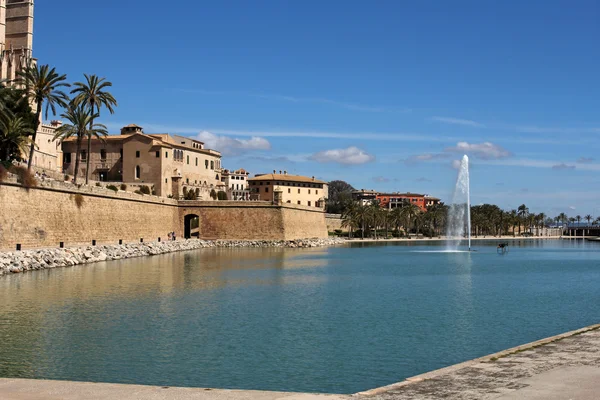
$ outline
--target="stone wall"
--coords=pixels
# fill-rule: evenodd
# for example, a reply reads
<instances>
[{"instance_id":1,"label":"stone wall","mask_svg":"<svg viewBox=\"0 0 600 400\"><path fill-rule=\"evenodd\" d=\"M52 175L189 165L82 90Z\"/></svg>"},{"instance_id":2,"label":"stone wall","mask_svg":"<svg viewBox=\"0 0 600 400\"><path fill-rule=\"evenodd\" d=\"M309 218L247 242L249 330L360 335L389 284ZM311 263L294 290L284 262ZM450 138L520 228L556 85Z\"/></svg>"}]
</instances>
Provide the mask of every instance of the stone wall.
<instances>
[{"instance_id":1,"label":"stone wall","mask_svg":"<svg viewBox=\"0 0 600 400\"><path fill-rule=\"evenodd\" d=\"M342 230L343 232L347 232L349 228L345 227L342 227L342 223L341 214L326 214L325 216L327 228L328 232L333 232L336 230Z\"/></svg>"},{"instance_id":2,"label":"stone wall","mask_svg":"<svg viewBox=\"0 0 600 400\"><path fill-rule=\"evenodd\" d=\"M12 250L18 242L23 248L56 247L63 241L66 246L90 244L93 239L99 244L116 244L120 238L125 242L156 241L158 237L166 241L168 232L174 231L179 238L183 238L185 216L192 213L199 216L199 231L201 239L272 240L286 240L327 237L324 213L309 207L293 205L274 206L268 202L226 201L180 201L152 196L142 196L126 192L115 192L93 186L83 186L79 189L74 185L53 181L28 190L15 183L7 182L0 184L0 249ZM76 198L83 199L81 206L77 205Z\"/></svg>"},{"instance_id":3,"label":"stone wall","mask_svg":"<svg viewBox=\"0 0 600 400\"><path fill-rule=\"evenodd\" d=\"M120 238L126 242L139 242L142 237L145 241L155 240L159 237L166 241L168 232L177 230L177 205L167 201L145 200L140 196L136 199L101 193L60 189L49 187L34 188L27 190L19 186L10 184L1 184L0 189L0 249L14 249L17 243L22 244L23 248L40 247L57 247L61 241L66 245L89 244L96 239L98 244L117 243ZM79 208L76 202L78 195L83 200Z\"/></svg>"}]
</instances>

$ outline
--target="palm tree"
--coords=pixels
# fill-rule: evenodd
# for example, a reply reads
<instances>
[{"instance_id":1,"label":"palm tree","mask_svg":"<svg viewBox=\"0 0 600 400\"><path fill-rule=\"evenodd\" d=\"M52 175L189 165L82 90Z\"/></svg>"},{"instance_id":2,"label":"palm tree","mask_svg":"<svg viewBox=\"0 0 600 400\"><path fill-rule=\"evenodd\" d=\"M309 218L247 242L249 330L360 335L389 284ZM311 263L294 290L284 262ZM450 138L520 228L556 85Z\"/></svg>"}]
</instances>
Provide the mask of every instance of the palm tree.
<instances>
[{"instance_id":1,"label":"palm tree","mask_svg":"<svg viewBox=\"0 0 600 400\"><path fill-rule=\"evenodd\" d=\"M35 145L29 137L29 136L33 134L33 130L28 122L21 117L7 114L7 115L0 118L0 149L2 149L1 160L6 162L7 165L15 158L19 158L21 154L25 153L30 145Z\"/></svg>"},{"instance_id":2,"label":"palm tree","mask_svg":"<svg viewBox=\"0 0 600 400\"><path fill-rule=\"evenodd\" d=\"M66 82L66 75L60 75L52 68L47 65L31 65L18 73L17 83L21 84L25 89L26 96L36 107L36 124L32 134L28 164L28 171L31 167L35 146L36 135L38 130L41 118L41 113L45 101L45 118L48 119L48 111L51 110L54 116L56 113L56 106L67 107L68 96L58 88L71 86Z\"/></svg>"},{"instance_id":3,"label":"palm tree","mask_svg":"<svg viewBox=\"0 0 600 400\"><path fill-rule=\"evenodd\" d=\"M580 222L582 218L580 215L578 215L574 218L577 220L577 227L581 226L580 225Z\"/></svg>"},{"instance_id":4,"label":"palm tree","mask_svg":"<svg viewBox=\"0 0 600 400\"><path fill-rule=\"evenodd\" d=\"M587 214L584 218L587 222L588 226L590 225L590 221L594 218L589 214Z\"/></svg>"},{"instance_id":5,"label":"palm tree","mask_svg":"<svg viewBox=\"0 0 600 400\"><path fill-rule=\"evenodd\" d=\"M421 213L421 209L416 205L412 203L408 203L401 208L401 214L405 223L405 228L408 233L411 227L416 225L418 215ZM417 235L418 233L418 224L417 226Z\"/></svg>"},{"instance_id":6,"label":"palm tree","mask_svg":"<svg viewBox=\"0 0 600 400\"><path fill-rule=\"evenodd\" d=\"M75 88L70 93L75 95L73 102L77 105L83 104L91 110L92 117L89 124L90 128L94 125L94 119L99 116L101 107L106 107L112 115L115 112L113 106L117 106L117 101L110 92L105 91L105 89L112 86L112 83L95 75L90 75L84 74L87 83L78 82L74 83ZM89 169L90 157L88 156L86 160L86 175L85 183L88 184L89 174ZM88 135L87 148L87 154L91 154L91 135Z\"/></svg>"},{"instance_id":7,"label":"palm tree","mask_svg":"<svg viewBox=\"0 0 600 400\"><path fill-rule=\"evenodd\" d=\"M74 183L76 183L79 169L81 144L84 137L95 136L102 140L107 134L107 130L105 126L101 124L90 125L90 120L98 116L93 114L90 109L88 109L82 105L76 106L72 103L70 103L67 110L60 116L70 122L70 124L64 124L57 129L54 140L59 139L61 143L68 138L76 137L76 157L74 175Z\"/></svg>"},{"instance_id":8,"label":"palm tree","mask_svg":"<svg viewBox=\"0 0 600 400\"><path fill-rule=\"evenodd\" d=\"M525 222L525 220L529 213L529 210L525 204L523 204L519 206L517 210L517 213L521 220L519 222L519 236L521 233L521 222Z\"/></svg>"}]
</instances>

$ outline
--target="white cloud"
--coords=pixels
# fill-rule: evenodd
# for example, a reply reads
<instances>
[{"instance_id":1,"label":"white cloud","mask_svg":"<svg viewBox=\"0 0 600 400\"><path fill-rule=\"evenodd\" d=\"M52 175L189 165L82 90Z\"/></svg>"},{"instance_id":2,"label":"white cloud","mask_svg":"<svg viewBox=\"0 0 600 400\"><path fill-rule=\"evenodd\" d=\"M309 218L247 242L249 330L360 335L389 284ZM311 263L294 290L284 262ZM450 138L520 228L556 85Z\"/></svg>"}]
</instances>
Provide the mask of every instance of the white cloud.
<instances>
[{"instance_id":1,"label":"white cloud","mask_svg":"<svg viewBox=\"0 0 600 400\"><path fill-rule=\"evenodd\" d=\"M219 151L224 155L238 155L245 152L261 150L270 150L271 146L270 142L264 138L256 136L254 136L248 139L242 139L216 135L207 131L202 131L197 136L197 140L204 142L206 148L213 149Z\"/></svg>"},{"instance_id":2,"label":"white cloud","mask_svg":"<svg viewBox=\"0 0 600 400\"><path fill-rule=\"evenodd\" d=\"M313 154L310 159L321 163L334 162L347 165L357 165L371 162L375 160L376 157L356 147L352 146L344 149L335 149L323 151Z\"/></svg>"},{"instance_id":3,"label":"white cloud","mask_svg":"<svg viewBox=\"0 0 600 400\"><path fill-rule=\"evenodd\" d=\"M390 179L382 176L377 176L372 178L373 181L379 183L383 183L390 182Z\"/></svg>"},{"instance_id":4,"label":"white cloud","mask_svg":"<svg viewBox=\"0 0 600 400\"><path fill-rule=\"evenodd\" d=\"M464 142L458 142L456 146L447 148L443 151L458 153L469 153L477 158L485 160L506 158L511 156L511 153L502 147L490 142L484 142L479 144Z\"/></svg>"},{"instance_id":5,"label":"white cloud","mask_svg":"<svg viewBox=\"0 0 600 400\"><path fill-rule=\"evenodd\" d=\"M468 126L472 127L485 128L485 125L482 124L472 120L456 118L448 117L443 117L435 116L431 118L432 120L448 124L450 124Z\"/></svg>"},{"instance_id":6,"label":"white cloud","mask_svg":"<svg viewBox=\"0 0 600 400\"><path fill-rule=\"evenodd\" d=\"M451 166L452 168L457 170L460 169L461 165L461 160L454 160L451 162Z\"/></svg>"},{"instance_id":7,"label":"white cloud","mask_svg":"<svg viewBox=\"0 0 600 400\"><path fill-rule=\"evenodd\" d=\"M593 163L595 159L590 157L579 157L576 162L578 163L585 164Z\"/></svg>"}]
</instances>

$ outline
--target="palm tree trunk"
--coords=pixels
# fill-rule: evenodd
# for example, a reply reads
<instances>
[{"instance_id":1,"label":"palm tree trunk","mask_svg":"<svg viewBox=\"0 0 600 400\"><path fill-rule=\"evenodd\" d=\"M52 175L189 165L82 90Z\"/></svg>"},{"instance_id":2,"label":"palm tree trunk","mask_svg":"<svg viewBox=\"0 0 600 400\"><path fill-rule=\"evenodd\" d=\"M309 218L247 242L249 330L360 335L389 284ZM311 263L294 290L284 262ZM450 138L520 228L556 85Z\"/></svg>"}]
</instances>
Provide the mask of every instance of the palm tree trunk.
<instances>
[{"instance_id":1,"label":"palm tree trunk","mask_svg":"<svg viewBox=\"0 0 600 400\"><path fill-rule=\"evenodd\" d=\"M34 131L32 135L32 142L30 146L30 150L28 162L28 171L31 169L33 156L34 154L35 146L35 142L37 133L40 123L42 104L43 106L43 101L38 101L36 113L36 122Z\"/></svg>"},{"instance_id":2,"label":"palm tree trunk","mask_svg":"<svg viewBox=\"0 0 600 400\"><path fill-rule=\"evenodd\" d=\"M92 135L88 134L87 148L86 161L86 175L85 182L86 186L88 184L89 176L90 163L91 153L91 136ZM91 107L92 113L92 117L90 121L90 131L91 131L94 125L94 120L93 116L94 110L94 104L92 101Z\"/></svg>"},{"instance_id":3,"label":"palm tree trunk","mask_svg":"<svg viewBox=\"0 0 600 400\"><path fill-rule=\"evenodd\" d=\"M76 151L76 157L74 173L74 181L75 185L77 183L77 179L80 161L80 154L81 142L82 138L78 136L77 140Z\"/></svg>"}]
</instances>

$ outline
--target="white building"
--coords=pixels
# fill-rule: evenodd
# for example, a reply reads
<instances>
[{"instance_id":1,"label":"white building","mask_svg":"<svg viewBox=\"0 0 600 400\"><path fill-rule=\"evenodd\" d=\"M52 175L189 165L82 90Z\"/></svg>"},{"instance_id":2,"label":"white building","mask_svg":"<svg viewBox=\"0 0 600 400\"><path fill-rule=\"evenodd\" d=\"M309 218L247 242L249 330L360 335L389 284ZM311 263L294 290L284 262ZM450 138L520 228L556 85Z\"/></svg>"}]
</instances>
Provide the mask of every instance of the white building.
<instances>
[{"instance_id":1,"label":"white building","mask_svg":"<svg viewBox=\"0 0 600 400\"><path fill-rule=\"evenodd\" d=\"M228 198L230 200L245 201L250 200L250 192L248 186L248 182L249 172L243 169L232 171L225 169L222 173L222 181L227 188Z\"/></svg>"}]
</instances>

